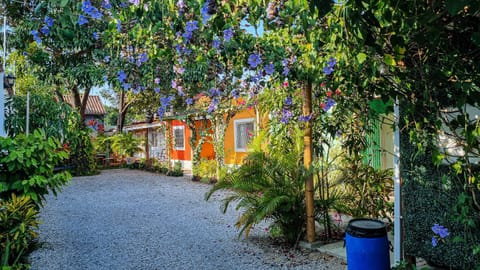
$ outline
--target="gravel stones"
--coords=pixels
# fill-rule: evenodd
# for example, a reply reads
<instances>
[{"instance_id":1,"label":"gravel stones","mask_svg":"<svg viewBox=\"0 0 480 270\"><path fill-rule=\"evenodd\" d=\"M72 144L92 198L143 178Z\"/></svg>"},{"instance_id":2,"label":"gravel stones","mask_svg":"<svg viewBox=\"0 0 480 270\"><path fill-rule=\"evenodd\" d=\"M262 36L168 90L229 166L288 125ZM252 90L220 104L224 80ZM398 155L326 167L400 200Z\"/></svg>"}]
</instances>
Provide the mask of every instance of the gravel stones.
<instances>
[{"instance_id":1,"label":"gravel stones","mask_svg":"<svg viewBox=\"0 0 480 270\"><path fill-rule=\"evenodd\" d=\"M29 256L32 269L160 269L345 269L345 264L340 260L321 253L302 250L291 250L274 244L265 231L265 227L257 226L248 238L238 238L238 232L234 225L239 213L230 208L225 215L220 212L220 203L224 193L215 194L210 201L204 201L204 195L211 186L181 178L169 177L136 170L117 169L102 171L101 175L73 178L71 183L57 197L48 196L45 208L41 212L40 217L43 222L40 226L40 247Z\"/></svg>"}]
</instances>

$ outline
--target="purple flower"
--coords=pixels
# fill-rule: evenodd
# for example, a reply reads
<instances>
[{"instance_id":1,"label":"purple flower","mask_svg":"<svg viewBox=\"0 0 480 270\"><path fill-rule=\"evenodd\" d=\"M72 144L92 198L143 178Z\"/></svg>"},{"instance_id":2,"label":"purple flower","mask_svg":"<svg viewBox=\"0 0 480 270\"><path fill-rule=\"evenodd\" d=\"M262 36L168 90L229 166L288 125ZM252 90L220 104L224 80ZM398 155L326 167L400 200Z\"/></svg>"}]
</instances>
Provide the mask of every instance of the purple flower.
<instances>
[{"instance_id":1,"label":"purple flower","mask_svg":"<svg viewBox=\"0 0 480 270\"><path fill-rule=\"evenodd\" d=\"M220 48L220 45L221 43L219 39L215 38L213 41L213 47L217 50L221 49Z\"/></svg>"},{"instance_id":2,"label":"purple flower","mask_svg":"<svg viewBox=\"0 0 480 270\"><path fill-rule=\"evenodd\" d=\"M274 67L273 63L271 63L264 66L265 73L268 75L272 75L273 74L275 70L274 71Z\"/></svg>"},{"instance_id":3,"label":"purple flower","mask_svg":"<svg viewBox=\"0 0 480 270\"><path fill-rule=\"evenodd\" d=\"M332 68L329 66L325 66L323 69L323 71L325 75L329 75L332 74L333 70L334 72L333 68Z\"/></svg>"},{"instance_id":4,"label":"purple flower","mask_svg":"<svg viewBox=\"0 0 480 270\"><path fill-rule=\"evenodd\" d=\"M109 0L104 0L102 4L102 7L106 9L111 9L112 7L112 6Z\"/></svg>"},{"instance_id":5,"label":"purple flower","mask_svg":"<svg viewBox=\"0 0 480 270\"><path fill-rule=\"evenodd\" d=\"M287 76L288 76L288 75L290 71L291 70L287 67L284 67L282 74L282 75Z\"/></svg>"},{"instance_id":6,"label":"purple flower","mask_svg":"<svg viewBox=\"0 0 480 270\"><path fill-rule=\"evenodd\" d=\"M248 64L249 64L251 68L255 68L259 65L260 65L262 61L260 55L254 53L250 55L248 59Z\"/></svg>"},{"instance_id":7,"label":"purple flower","mask_svg":"<svg viewBox=\"0 0 480 270\"><path fill-rule=\"evenodd\" d=\"M328 62L327 61L327 66L324 67L323 71L327 76L331 74L334 70L335 69L333 69L336 64L336 59L332 57L331 56Z\"/></svg>"},{"instance_id":8,"label":"purple flower","mask_svg":"<svg viewBox=\"0 0 480 270\"><path fill-rule=\"evenodd\" d=\"M326 112L330 110L336 103L335 100L334 100L330 98L326 98L325 100L325 104L324 111Z\"/></svg>"},{"instance_id":9,"label":"purple flower","mask_svg":"<svg viewBox=\"0 0 480 270\"><path fill-rule=\"evenodd\" d=\"M124 90L127 90L131 88L131 84L127 83L123 83L122 85Z\"/></svg>"},{"instance_id":10,"label":"purple flower","mask_svg":"<svg viewBox=\"0 0 480 270\"><path fill-rule=\"evenodd\" d=\"M212 113L215 109L216 110L219 103L219 102L215 97L211 102L207 110L208 113Z\"/></svg>"},{"instance_id":11,"label":"purple flower","mask_svg":"<svg viewBox=\"0 0 480 270\"><path fill-rule=\"evenodd\" d=\"M144 63L148 61L148 57L147 53L143 52L144 53L140 54L138 58L136 63L139 68L143 63Z\"/></svg>"},{"instance_id":12,"label":"purple flower","mask_svg":"<svg viewBox=\"0 0 480 270\"><path fill-rule=\"evenodd\" d=\"M120 70L118 73L117 79L118 79L120 83L123 83L127 77L127 76L124 70Z\"/></svg>"},{"instance_id":13,"label":"purple flower","mask_svg":"<svg viewBox=\"0 0 480 270\"><path fill-rule=\"evenodd\" d=\"M160 79L161 78L157 77L154 79L154 83L156 84L160 84Z\"/></svg>"},{"instance_id":14,"label":"purple flower","mask_svg":"<svg viewBox=\"0 0 480 270\"><path fill-rule=\"evenodd\" d=\"M41 31L44 35L48 35L50 31L49 27L45 25L42 27L41 27L40 31L41 29Z\"/></svg>"},{"instance_id":15,"label":"purple flower","mask_svg":"<svg viewBox=\"0 0 480 270\"><path fill-rule=\"evenodd\" d=\"M185 43L187 43L191 40L193 33L188 31L186 31L186 32L182 34L182 37L185 39Z\"/></svg>"},{"instance_id":16,"label":"purple flower","mask_svg":"<svg viewBox=\"0 0 480 270\"><path fill-rule=\"evenodd\" d=\"M288 65L288 61L289 60L285 59L283 60L282 61L282 66L286 67Z\"/></svg>"},{"instance_id":17,"label":"purple flower","mask_svg":"<svg viewBox=\"0 0 480 270\"><path fill-rule=\"evenodd\" d=\"M121 22L122 21L118 20L116 25L117 31L117 32L121 32L122 31L122 27Z\"/></svg>"},{"instance_id":18,"label":"purple flower","mask_svg":"<svg viewBox=\"0 0 480 270\"><path fill-rule=\"evenodd\" d=\"M440 236L442 239L448 236L449 235L448 228L446 228L443 226L438 224L434 224L433 228L432 226L432 231L436 234Z\"/></svg>"},{"instance_id":19,"label":"purple flower","mask_svg":"<svg viewBox=\"0 0 480 270\"><path fill-rule=\"evenodd\" d=\"M185 70L186 69L181 66L177 65L176 64L173 68L174 72L180 75L184 74Z\"/></svg>"},{"instance_id":20,"label":"purple flower","mask_svg":"<svg viewBox=\"0 0 480 270\"><path fill-rule=\"evenodd\" d=\"M106 75L103 76L103 81L106 82L108 82L108 76Z\"/></svg>"},{"instance_id":21,"label":"purple flower","mask_svg":"<svg viewBox=\"0 0 480 270\"><path fill-rule=\"evenodd\" d=\"M230 40L233 36L233 30L232 32L231 28L227 29L223 31L224 36L224 40L227 42L231 41Z\"/></svg>"},{"instance_id":22,"label":"purple flower","mask_svg":"<svg viewBox=\"0 0 480 270\"><path fill-rule=\"evenodd\" d=\"M155 93L158 93L156 94L160 93L160 88L156 87L154 89Z\"/></svg>"},{"instance_id":23,"label":"purple flower","mask_svg":"<svg viewBox=\"0 0 480 270\"><path fill-rule=\"evenodd\" d=\"M231 96L236 99L240 98L239 97L239 94L237 90L235 90L235 89L231 91Z\"/></svg>"},{"instance_id":24,"label":"purple flower","mask_svg":"<svg viewBox=\"0 0 480 270\"><path fill-rule=\"evenodd\" d=\"M104 57L104 62L106 63L110 62L110 56L108 55Z\"/></svg>"},{"instance_id":25,"label":"purple flower","mask_svg":"<svg viewBox=\"0 0 480 270\"><path fill-rule=\"evenodd\" d=\"M54 23L54 19L50 18L52 17L46 16L44 19L44 23L45 23L47 27L52 27Z\"/></svg>"},{"instance_id":26,"label":"purple flower","mask_svg":"<svg viewBox=\"0 0 480 270\"><path fill-rule=\"evenodd\" d=\"M171 95L166 97L161 97L160 100L161 106L166 108L174 98L174 97L175 96Z\"/></svg>"},{"instance_id":27,"label":"purple flower","mask_svg":"<svg viewBox=\"0 0 480 270\"><path fill-rule=\"evenodd\" d=\"M187 105L192 105L193 103L193 99L191 98L187 98L185 102L186 102Z\"/></svg>"},{"instance_id":28,"label":"purple flower","mask_svg":"<svg viewBox=\"0 0 480 270\"><path fill-rule=\"evenodd\" d=\"M285 108L282 109L281 123L286 124L289 122L290 118L294 117L293 116L293 113L289 110Z\"/></svg>"},{"instance_id":29,"label":"purple flower","mask_svg":"<svg viewBox=\"0 0 480 270\"><path fill-rule=\"evenodd\" d=\"M96 32L93 33L93 38L96 40L100 39L99 38L99 34Z\"/></svg>"},{"instance_id":30,"label":"purple flower","mask_svg":"<svg viewBox=\"0 0 480 270\"><path fill-rule=\"evenodd\" d=\"M431 242L433 247L436 247L438 244L438 239L436 237L432 237L432 238Z\"/></svg>"},{"instance_id":31,"label":"purple flower","mask_svg":"<svg viewBox=\"0 0 480 270\"><path fill-rule=\"evenodd\" d=\"M178 93L179 96L184 96L185 94L183 90L183 87L179 85L177 85L176 89Z\"/></svg>"},{"instance_id":32,"label":"purple flower","mask_svg":"<svg viewBox=\"0 0 480 270\"><path fill-rule=\"evenodd\" d=\"M298 120L301 122L309 122L311 120L312 116L312 114L311 114L304 116L305 115L300 116Z\"/></svg>"},{"instance_id":33,"label":"purple flower","mask_svg":"<svg viewBox=\"0 0 480 270\"><path fill-rule=\"evenodd\" d=\"M140 4L140 0L129 0L130 3L136 6L138 6Z\"/></svg>"},{"instance_id":34,"label":"purple flower","mask_svg":"<svg viewBox=\"0 0 480 270\"><path fill-rule=\"evenodd\" d=\"M103 17L102 13L100 13L98 9L91 4L90 0L86 0L82 2L82 8L84 12L84 13L88 15L94 19L100 19Z\"/></svg>"},{"instance_id":35,"label":"purple flower","mask_svg":"<svg viewBox=\"0 0 480 270\"><path fill-rule=\"evenodd\" d=\"M336 64L337 62L335 58L331 57L330 58L327 64L333 69L333 68Z\"/></svg>"},{"instance_id":36,"label":"purple flower","mask_svg":"<svg viewBox=\"0 0 480 270\"><path fill-rule=\"evenodd\" d=\"M204 4L201 9L202 20L203 24L206 24L211 17L212 17L209 13L209 8L210 2L211 1L207 0Z\"/></svg>"},{"instance_id":37,"label":"purple flower","mask_svg":"<svg viewBox=\"0 0 480 270\"><path fill-rule=\"evenodd\" d=\"M177 84L176 80L172 80L171 82L171 86L174 90L175 89L177 88Z\"/></svg>"},{"instance_id":38,"label":"purple flower","mask_svg":"<svg viewBox=\"0 0 480 270\"><path fill-rule=\"evenodd\" d=\"M221 93L219 89L215 88L211 88L210 91L211 98L212 97L220 96Z\"/></svg>"},{"instance_id":39,"label":"purple flower","mask_svg":"<svg viewBox=\"0 0 480 270\"><path fill-rule=\"evenodd\" d=\"M166 112L166 108L161 106L161 107L158 108L157 113L160 119L162 119L165 112Z\"/></svg>"},{"instance_id":40,"label":"purple flower","mask_svg":"<svg viewBox=\"0 0 480 270\"><path fill-rule=\"evenodd\" d=\"M292 97L287 97L284 102L285 105L287 106L291 106L293 103Z\"/></svg>"},{"instance_id":41,"label":"purple flower","mask_svg":"<svg viewBox=\"0 0 480 270\"><path fill-rule=\"evenodd\" d=\"M88 19L83 15L79 15L78 22L79 25L81 26L88 23Z\"/></svg>"},{"instance_id":42,"label":"purple flower","mask_svg":"<svg viewBox=\"0 0 480 270\"><path fill-rule=\"evenodd\" d=\"M192 32L198 29L199 28L198 25L198 21L194 20L192 21L188 21L186 24L186 31L188 32Z\"/></svg>"},{"instance_id":43,"label":"purple flower","mask_svg":"<svg viewBox=\"0 0 480 270\"><path fill-rule=\"evenodd\" d=\"M178 9L183 11L186 7L186 6L183 0L179 0L176 5Z\"/></svg>"}]
</instances>

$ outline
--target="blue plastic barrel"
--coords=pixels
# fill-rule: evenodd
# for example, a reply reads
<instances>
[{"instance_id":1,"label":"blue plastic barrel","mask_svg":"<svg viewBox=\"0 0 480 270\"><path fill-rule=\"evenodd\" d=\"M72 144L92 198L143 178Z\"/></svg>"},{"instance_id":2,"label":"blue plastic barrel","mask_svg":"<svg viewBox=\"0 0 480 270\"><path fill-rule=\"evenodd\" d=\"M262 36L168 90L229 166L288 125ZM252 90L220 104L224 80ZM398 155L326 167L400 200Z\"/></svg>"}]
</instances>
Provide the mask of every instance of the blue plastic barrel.
<instances>
[{"instance_id":1,"label":"blue plastic barrel","mask_svg":"<svg viewBox=\"0 0 480 270\"><path fill-rule=\"evenodd\" d=\"M347 262L348 270L390 270L389 242L387 236L386 226L384 222L378 220L361 218L363 219L352 219L347 226L345 239L346 243Z\"/></svg>"}]
</instances>

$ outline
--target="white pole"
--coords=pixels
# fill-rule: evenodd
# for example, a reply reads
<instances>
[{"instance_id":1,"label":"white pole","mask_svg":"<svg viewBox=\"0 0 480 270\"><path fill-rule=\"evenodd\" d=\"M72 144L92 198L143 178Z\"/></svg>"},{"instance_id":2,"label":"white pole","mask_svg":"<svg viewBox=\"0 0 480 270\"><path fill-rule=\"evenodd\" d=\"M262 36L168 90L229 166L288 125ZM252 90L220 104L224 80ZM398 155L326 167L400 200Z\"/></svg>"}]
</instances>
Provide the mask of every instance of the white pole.
<instances>
[{"instance_id":1,"label":"white pole","mask_svg":"<svg viewBox=\"0 0 480 270\"><path fill-rule=\"evenodd\" d=\"M402 237L401 206L401 190L400 167L400 143L399 120L399 107L398 98L396 98L394 106L394 119L395 123L394 140L394 173L393 177L394 183L394 260L395 265L399 263L402 258L401 241Z\"/></svg>"},{"instance_id":2,"label":"white pole","mask_svg":"<svg viewBox=\"0 0 480 270\"><path fill-rule=\"evenodd\" d=\"M26 135L29 135L29 122L30 114L29 116L30 112L30 94L28 91L27 93L26 116Z\"/></svg>"},{"instance_id":3,"label":"white pole","mask_svg":"<svg viewBox=\"0 0 480 270\"><path fill-rule=\"evenodd\" d=\"M5 108L4 103L5 99L4 86L3 81L4 83L4 74L3 70L1 71L0 72L0 137L6 137L5 126Z\"/></svg>"},{"instance_id":4,"label":"white pole","mask_svg":"<svg viewBox=\"0 0 480 270\"><path fill-rule=\"evenodd\" d=\"M6 137L5 126L5 108L4 104L5 100L4 85L4 81L5 61L5 55L6 49L5 51L6 43L6 16L4 16L3 31L4 29L4 41L2 65L2 69L0 72L0 136L2 137Z\"/></svg>"},{"instance_id":5,"label":"white pole","mask_svg":"<svg viewBox=\"0 0 480 270\"><path fill-rule=\"evenodd\" d=\"M3 19L4 19L3 24L3 71L6 72L6 24L6 16L4 16Z\"/></svg>"}]
</instances>

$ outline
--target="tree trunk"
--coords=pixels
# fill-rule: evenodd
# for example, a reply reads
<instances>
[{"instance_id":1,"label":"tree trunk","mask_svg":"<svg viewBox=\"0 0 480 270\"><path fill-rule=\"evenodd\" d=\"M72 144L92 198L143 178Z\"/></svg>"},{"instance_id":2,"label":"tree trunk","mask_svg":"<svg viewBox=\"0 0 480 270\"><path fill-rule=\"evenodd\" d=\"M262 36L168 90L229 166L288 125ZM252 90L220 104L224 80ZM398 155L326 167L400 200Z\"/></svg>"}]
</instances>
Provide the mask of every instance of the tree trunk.
<instances>
[{"instance_id":1,"label":"tree trunk","mask_svg":"<svg viewBox=\"0 0 480 270\"><path fill-rule=\"evenodd\" d=\"M121 133L122 132L123 132L124 121L125 119L126 110L124 110L125 98L125 92L122 90L120 93L119 105L118 106L119 115L117 121L117 132Z\"/></svg>"},{"instance_id":2,"label":"tree trunk","mask_svg":"<svg viewBox=\"0 0 480 270\"><path fill-rule=\"evenodd\" d=\"M306 226L307 232L307 240L310 244L315 241L315 221L314 210L313 175L309 173L307 178L305 181L305 192L306 214L307 222ZM306 122L304 137L304 165L306 170L310 169L312 161L312 127L310 121ZM312 95L312 87L311 83L307 83L303 88L304 92L303 115L308 117L311 113L312 109L312 103L311 99Z\"/></svg>"}]
</instances>

